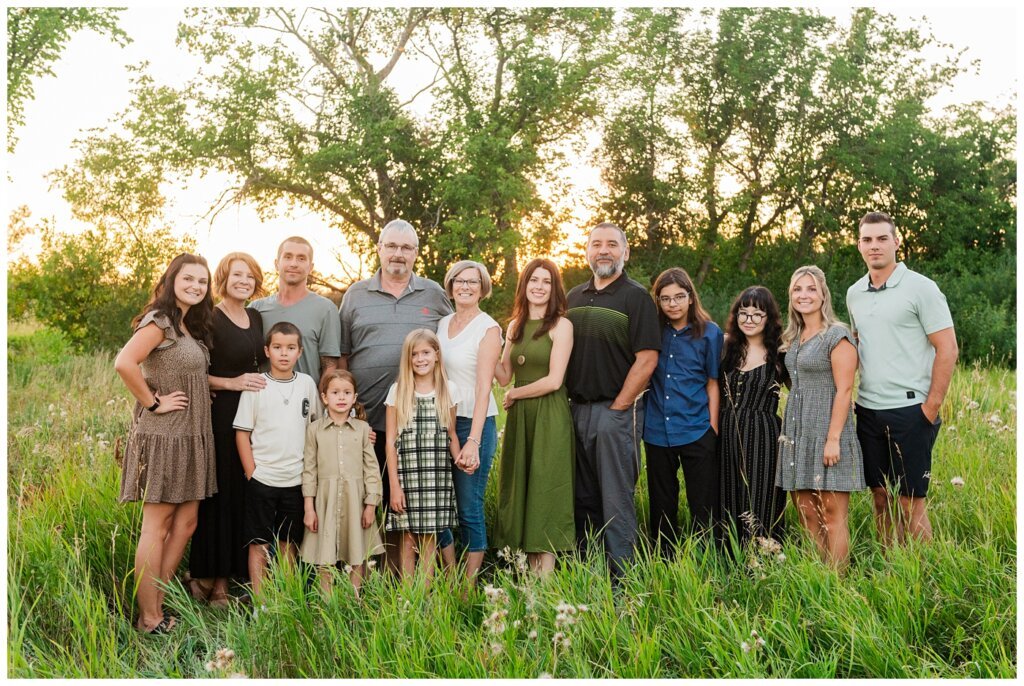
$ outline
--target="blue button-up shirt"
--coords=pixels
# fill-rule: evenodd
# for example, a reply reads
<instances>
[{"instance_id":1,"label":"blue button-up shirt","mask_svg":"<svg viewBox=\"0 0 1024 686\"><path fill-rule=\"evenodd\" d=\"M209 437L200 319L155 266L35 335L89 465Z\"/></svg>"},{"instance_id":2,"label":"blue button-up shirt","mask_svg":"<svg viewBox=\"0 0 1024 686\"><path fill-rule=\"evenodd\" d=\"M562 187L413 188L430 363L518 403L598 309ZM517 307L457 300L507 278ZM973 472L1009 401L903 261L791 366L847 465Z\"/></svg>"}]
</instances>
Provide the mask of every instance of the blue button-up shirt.
<instances>
[{"instance_id":1,"label":"blue button-up shirt","mask_svg":"<svg viewBox=\"0 0 1024 686\"><path fill-rule=\"evenodd\" d=\"M654 445L668 447L685 445L696 441L704 435L710 426L709 401L706 386L708 379L717 379L719 375L719 362L724 338L721 330L714 322L707 322L702 338L693 339L690 324L678 331L668 324L663 328L662 347L656 369L651 379L645 402L644 440Z\"/></svg>"}]
</instances>

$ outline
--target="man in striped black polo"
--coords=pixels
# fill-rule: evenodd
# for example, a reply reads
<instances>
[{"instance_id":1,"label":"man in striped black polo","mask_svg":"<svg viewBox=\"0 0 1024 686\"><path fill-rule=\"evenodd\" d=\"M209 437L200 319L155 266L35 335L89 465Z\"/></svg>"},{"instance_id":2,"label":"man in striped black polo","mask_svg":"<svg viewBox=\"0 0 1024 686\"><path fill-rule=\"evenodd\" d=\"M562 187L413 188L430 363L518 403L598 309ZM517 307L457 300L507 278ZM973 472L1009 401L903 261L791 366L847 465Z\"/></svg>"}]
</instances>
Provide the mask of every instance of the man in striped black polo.
<instances>
[{"instance_id":1,"label":"man in striped black polo","mask_svg":"<svg viewBox=\"0 0 1024 686\"><path fill-rule=\"evenodd\" d=\"M643 426L643 403L638 400L655 368L662 343L655 304L645 288L627 276L623 267L630 253L624 231L613 223L600 223L589 232L586 255L594 276L568 293L568 316L573 325L574 345L567 371L567 386L576 436L575 504L576 536L582 550L589 536L601 532L613 583L619 578L632 558L639 534L633 496L639 472L639 449Z\"/></svg>"}]
</instances>

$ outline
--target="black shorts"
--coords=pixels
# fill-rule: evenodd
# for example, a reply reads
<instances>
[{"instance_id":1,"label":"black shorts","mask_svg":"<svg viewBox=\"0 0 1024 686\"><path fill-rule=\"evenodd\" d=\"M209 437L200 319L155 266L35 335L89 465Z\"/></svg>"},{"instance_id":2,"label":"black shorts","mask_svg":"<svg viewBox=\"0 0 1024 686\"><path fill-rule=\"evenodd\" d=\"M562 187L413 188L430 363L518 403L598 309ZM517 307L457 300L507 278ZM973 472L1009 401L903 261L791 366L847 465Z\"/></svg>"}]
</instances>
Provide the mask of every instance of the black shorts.
<instances>
[{"instance_id":1,"label":"black shorts","mask_svg":"<svg viewBox=\"0 0 1024 686\"><path fill-rule=\"evenodd\" d=\"M901 496L926 497L931 476L932 450L941 425L941 418L932 425L922 411L920 404L907 407L883 410L873 410L856 405L856 431L863 453L866 483L870 488L887 487L898 492Z\"/></svg>"},{"instance_id":2,"label":"black shorts","mask_svg":"<svg viewBox=\"0 0 1024 686\"><path fill-rule=\"evenodd\" d=\"M301 485L286 487L269 486L254 479L248 479L246 490L244 539L248 544L268 544L276 539L282 542L301 543L304 533L303 517L304 507Z\"/></svg>"}]
</instances>

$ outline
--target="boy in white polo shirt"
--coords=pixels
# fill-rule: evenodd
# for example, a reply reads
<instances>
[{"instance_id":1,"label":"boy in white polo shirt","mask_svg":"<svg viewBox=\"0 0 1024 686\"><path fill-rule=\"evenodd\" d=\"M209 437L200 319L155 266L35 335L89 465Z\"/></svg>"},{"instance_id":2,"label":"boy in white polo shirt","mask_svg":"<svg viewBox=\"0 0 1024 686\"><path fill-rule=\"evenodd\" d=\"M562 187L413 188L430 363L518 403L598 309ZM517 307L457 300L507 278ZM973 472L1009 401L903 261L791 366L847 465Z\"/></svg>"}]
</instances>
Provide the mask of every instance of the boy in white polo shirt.
<instances>
[{"instance_id":1,"label":"boy in white polo shirt","mask_svg":"<svg viewBox=\"0 0 1024 686\"><path fill-rule=\"evenodd\" d=\"M267 332L265 351L269 359L270 371L264 374L267 382L263 390L242 392L233 425L236 431L236 443L247 480L245 515L245 537L249 542L248 567L254 595L258 594L268 561L269 544L276 538L279 550L287 560L293 560L303 535L303 499L301 489L301 477L306 426L320 414L316 384L310 376L293 370L302 353L301 332L294 324L279 321Z\"/></svg>"},{"instance_id":2,"label":"boy in white polo shirt","mask_svg":"<svg viewBox=\"0 0 1024 686\"><path fill-rule=\"evenodd\" d=\"M858 246L869 272L847 290L847 301L852 327L858 339L861 377L856 406L857 432L864 456L866 481L872 492L876 524L884 547L892 544L894 534L901 543L908 536L927 541L932 534L925 504L930 477L932 451L941 423L939 411L947 392L958 353L953 323L946 299L934 282L895 260L900 240L890 216L879 212L868 212L860 221ZM890 488L898 492L900 509L897 513Z\"/></svg>"}]
</instances>

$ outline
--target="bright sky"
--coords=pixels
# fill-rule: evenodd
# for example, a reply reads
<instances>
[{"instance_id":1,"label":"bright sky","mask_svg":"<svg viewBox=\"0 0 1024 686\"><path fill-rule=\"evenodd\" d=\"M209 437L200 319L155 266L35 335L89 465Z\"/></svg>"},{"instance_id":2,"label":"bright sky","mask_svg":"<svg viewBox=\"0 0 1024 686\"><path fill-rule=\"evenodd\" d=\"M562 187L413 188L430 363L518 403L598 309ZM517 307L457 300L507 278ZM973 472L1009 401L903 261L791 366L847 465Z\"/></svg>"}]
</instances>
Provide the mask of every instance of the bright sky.
<instances>
[{"instance_id":1,"label":"bright sky","mask_svg":"<svg viewBox=\"0 0 1024 686\"><path fill-rule=\"evenodd\" d=\"M183 13L180 8L131 8L123 14L122 26L134 42L123 49L90 32L76 33L54 70L56 75L35 83L36 99L26 105L26 125L18 131L19 142L15 154L6 157L5 201L8 212L25 203L32 209L34 221L50 216L62 230L75 230L76 224L59 192L50 190L43 175L72 161L71 142L86 129L104 126L130 103L129 76L125 66L149 60L149 72L159 84L180 85L196 70L197 60L175 45L176 26ZM330 253L348 254L339 230L329 228L318 213L284 208L279 218L262 222L250 206L232 206L220 213L212 223L202 217L228 184L227 178L211 175L184 188L165 189L173 204L167 215L175 229L196 238L199 251L214 265L227 252L240 249L252 253L264 268L271 268L276 247L284 237L298 233L309 238L317 250L316 266L325 273L341 272ZM978 99L1001 105L1016 101L1018 16L1014 8L995 6L885 9L901 17L926 17L937 39L967 50L967 57L978 61L977 71L960 76L954 88L935 99L934 108ZM566 171L580 193L592 191L598 183L597 170L584 164ZM822 11L840 18L849 17L849 8L831 7ZM582 228L568 238L570 243L581 242Z\"/></svg>"}]
</instances>

